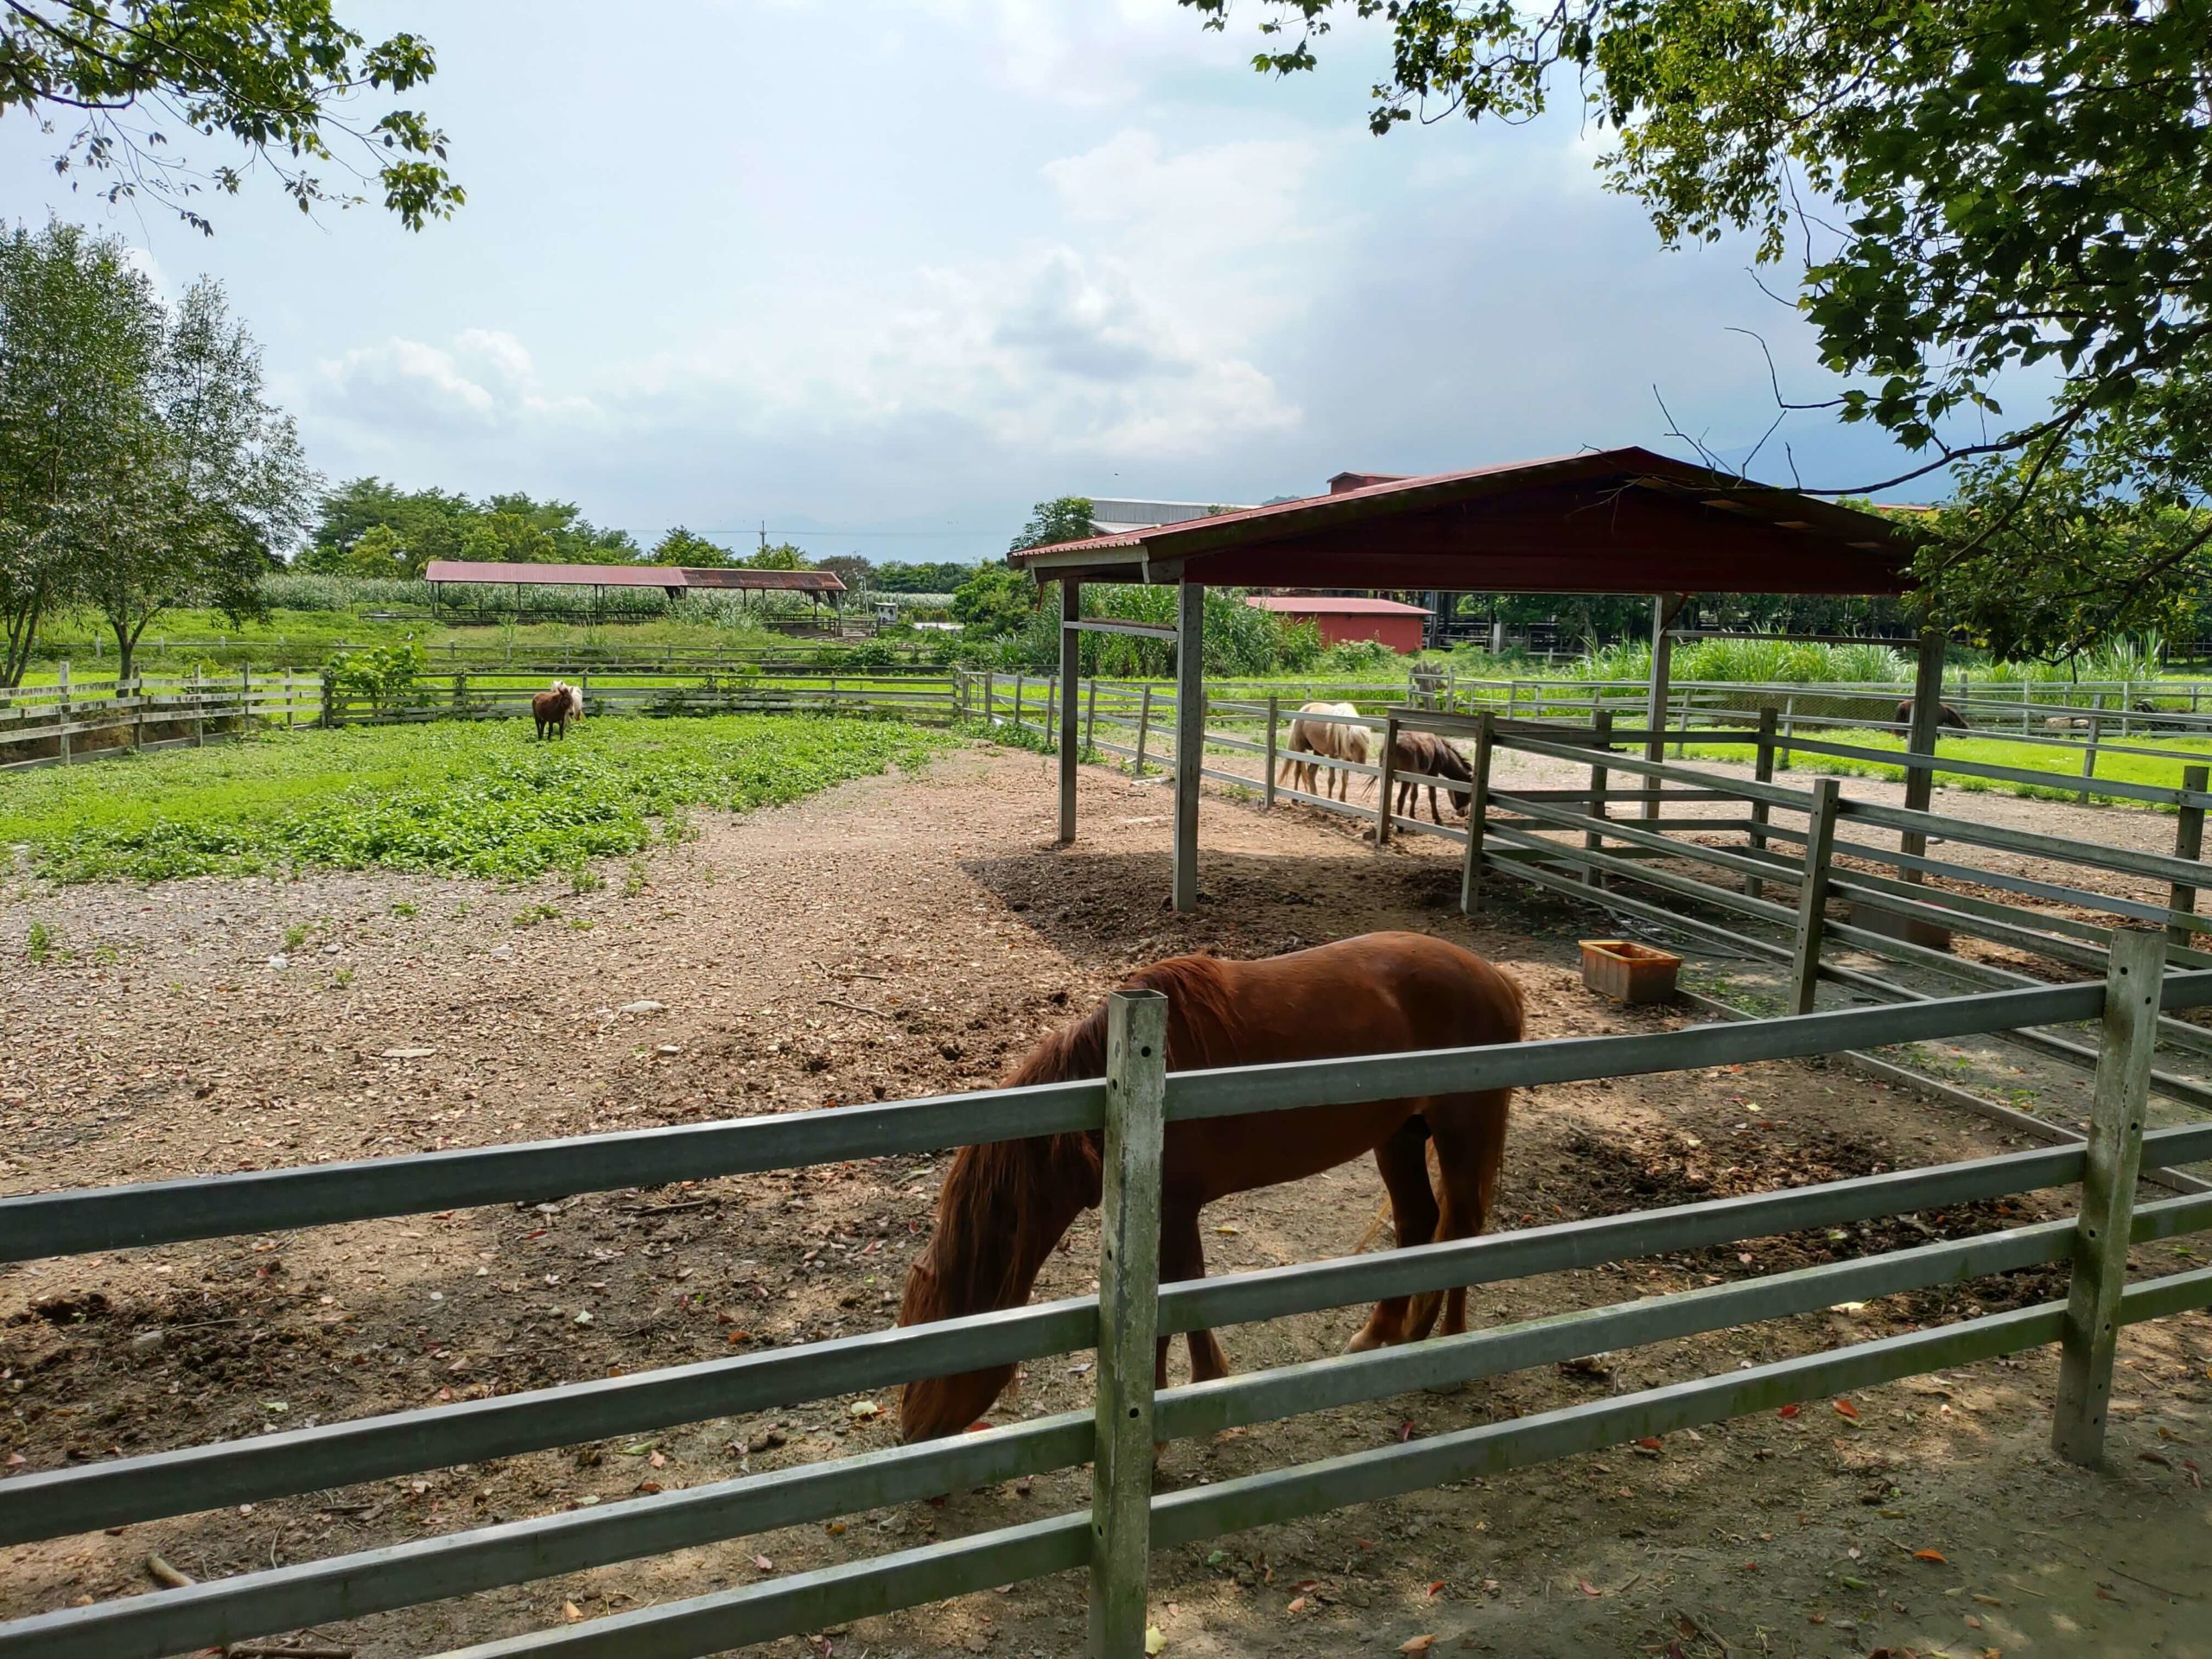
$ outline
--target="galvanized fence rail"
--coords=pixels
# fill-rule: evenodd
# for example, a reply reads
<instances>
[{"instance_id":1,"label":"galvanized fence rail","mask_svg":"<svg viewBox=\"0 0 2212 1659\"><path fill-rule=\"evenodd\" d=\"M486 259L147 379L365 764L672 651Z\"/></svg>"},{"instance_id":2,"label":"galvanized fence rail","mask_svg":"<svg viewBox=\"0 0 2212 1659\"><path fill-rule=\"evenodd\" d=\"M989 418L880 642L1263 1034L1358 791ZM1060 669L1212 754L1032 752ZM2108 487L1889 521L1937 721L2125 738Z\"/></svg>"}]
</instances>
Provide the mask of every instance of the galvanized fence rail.
<instances>
[{"instance_id":1,"label":"galvanized fence rail","mask_svg":"<svg viewBox=\"0 0 2212 1659\"><path fill-rule=\"evenodd\" d=\"M2163 934L2135 928L2114 934L2104 981L1657 1033L1166 1074L1162 1000L1133 993L1114 998L1103 1079L732 1122L0 1199L0 1262L118 1249L747 1172L1068 1130L1103 1133L1105 1165L1100 1294L764 1353L180 1450L41 1470L0 1483L0 1542L27 1541L872 1389L917 1376L1096 1347L1100 1375L1095 1410L213 1580L0 1624L0 1659L130 1659L253 1638L1092 1462L1093 1500L1086 1510L462 1649L472 1659L530 1654L685 1659L1015 1580L1089 1567L1093 1652L1116 1657L1142 1650L1148 1551L2057 1341L2065 1360L2054 1443L2077 1461L2098 1457L2119 1325L2212 1305L2212 1269L2126 1283L2125 1243L2212 1229L2212 1197L2134 1204L2137 1172L2212 1157L2212 1126L2145 1131L2143 1106L2158 1012L2212 1005L2212 971L2164 976ZM2094 1132L2088 1143L1165 1286L1157 1283L1157 1185L1165 1126L1202 1118L1815 1056L1862 1043L1958 1036L2083 1019L2101 1020ZM2070 1262L2071 1299L1163 1496L1150 1492L1152 1444L1986 1274ZM1459 1286L1484 1284L2082 1182L2076 1217L1153 1393L1151 1337Z\"/></svg>"}]
</instances>

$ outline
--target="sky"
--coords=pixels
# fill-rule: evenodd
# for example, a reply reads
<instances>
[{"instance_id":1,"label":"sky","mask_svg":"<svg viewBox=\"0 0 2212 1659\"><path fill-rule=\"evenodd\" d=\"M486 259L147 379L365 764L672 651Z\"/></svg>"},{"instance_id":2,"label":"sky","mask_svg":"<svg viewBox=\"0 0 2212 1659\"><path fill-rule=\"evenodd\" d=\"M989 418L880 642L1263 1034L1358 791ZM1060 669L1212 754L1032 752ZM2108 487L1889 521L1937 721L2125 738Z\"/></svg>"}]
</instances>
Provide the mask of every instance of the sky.
<instances>
[{"instance_id":1,"label":"sky","mask_svg":"<svg viewBox=\"0 0 2212 1659\"><path fill-rule=\"evenodd\" d=\"M376 205L302 216L265 176L210 206L211 239L145 203L110 208L54 175L52 140L17 117L0 123L0 213L37 221L51 212L123 236L170 294L201 274L218 277L264 348L270 380L324 476L559 498L649 543L676 523L722 540L792 539L815 556L976 559L1001 553L1036 501L1067 493L1235 504L1318 492L1339 470L1419 473L1631 443L1688 455L1672 423L1732 459L1756 445L1776 414L1763 338L1793 400L1832 392L1796 311L1761 291L1743 242L1665 252L1637 205L1604 192L1593 165L1604 141L1571 106L1517 130L1452 119L1372 137L1364 119L1389 43L1380 25L1344 24L1321 43L1321 72L1283 79L1254 73L1250 6L1215 35L1173 0L675 0L646 10L521 0L340 0L340 16L369 35L410 29L435 47L439 72L414 98L447 132L467 202L455 219L410 234ZM1847 488L1903 469L1880 435L1800 414L1760 454L1755 476Z\"/></svg>"}]
</instances>

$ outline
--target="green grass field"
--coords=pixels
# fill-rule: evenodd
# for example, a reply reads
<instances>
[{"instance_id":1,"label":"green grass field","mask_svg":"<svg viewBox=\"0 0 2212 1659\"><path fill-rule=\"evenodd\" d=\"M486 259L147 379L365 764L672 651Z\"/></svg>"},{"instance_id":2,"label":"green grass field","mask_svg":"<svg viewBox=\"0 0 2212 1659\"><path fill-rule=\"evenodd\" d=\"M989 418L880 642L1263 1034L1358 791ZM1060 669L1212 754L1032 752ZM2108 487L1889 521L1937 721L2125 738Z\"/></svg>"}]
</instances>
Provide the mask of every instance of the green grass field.
<instances>
[{"instance_id":1,"label":"green grass field","mask_svg":"<svg viewBox=\"0 0 2212 1659\"><path fill-rule=\"evenodd\" d=\"M245 743L123 759L0 779L0 844L28 843L40 873L65 881L371 867L499 879L524 879L681 836L687 807L743 810L794 800L846 779L923 761L953 741L948 734L885 721L733 715L685 721L591 720L562 742L537 744L520 721L348 728L261 736Z\"/></svg>"},{"instance_id":2,"label":"green grass field","mask_svg":"<svg viewBox=\"0 0 2212 1659\"><path fill-rule=\"evenodd\" d=\"M2050 786L1950 774L1938 774L1940 786L1971 791L2002 791L2032 798L2078 799L2081 752L1992 737L1953 738L1947 735L1938 746L1942 759L2053 773L2061 782ZM2120 753L2101 747L2097 757L2095 780L2088 785L2094 796L2096 782L2112 781L2178 789L2187 760ZM1789 771L1902 779L1904 769L1873 761L1815 754L1796 749L1790 755ZM1853 729L1815 734L1818 740L1850 747L1902 753L1904 746L1901 734ZM2162 732L2131 740L2143 746L2188 752L2212 764L2212 739L2193 738ZM1747 761L1751 753L1748 746L1691 743L1688 753L1694 759Z\"/></svg>"}]
</instances>

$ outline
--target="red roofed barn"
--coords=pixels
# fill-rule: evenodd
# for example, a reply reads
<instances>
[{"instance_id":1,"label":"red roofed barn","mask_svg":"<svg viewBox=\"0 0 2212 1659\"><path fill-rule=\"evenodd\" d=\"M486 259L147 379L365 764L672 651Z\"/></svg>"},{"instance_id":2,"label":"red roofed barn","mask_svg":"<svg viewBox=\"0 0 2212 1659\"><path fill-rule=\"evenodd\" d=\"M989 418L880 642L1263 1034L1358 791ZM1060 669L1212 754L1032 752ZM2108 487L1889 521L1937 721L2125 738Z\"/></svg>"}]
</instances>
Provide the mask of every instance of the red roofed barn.
<instances>
[{"instance_id":1,"label":"red roofed barn","mask_svg":"<svg viewBox=\"0 0 2212 1659\"><path fill-rule=\"evenodd\" d=\"M1377 640L1397 652L1411 654L1422 650L1425 620L1433 613L1423 607L1383 599L1312 594L1248 597L1246 604L1298 620L1316 623L1325 645L1350 641Z\"/></svg>"}]
</instances>

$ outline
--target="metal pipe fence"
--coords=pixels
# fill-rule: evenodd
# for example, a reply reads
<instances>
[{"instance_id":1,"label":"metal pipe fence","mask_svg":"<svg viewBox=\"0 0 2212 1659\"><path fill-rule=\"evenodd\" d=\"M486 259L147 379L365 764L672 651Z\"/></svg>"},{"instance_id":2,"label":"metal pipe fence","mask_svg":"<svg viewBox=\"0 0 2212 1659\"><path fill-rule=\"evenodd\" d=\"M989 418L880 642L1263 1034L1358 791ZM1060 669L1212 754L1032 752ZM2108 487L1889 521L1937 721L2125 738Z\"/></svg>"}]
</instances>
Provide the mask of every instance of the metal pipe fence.
<instances>
[{"instance_id":1,"label":"metal pipe fence","mask_svg":"<svg viewBox=\"0 0 2212 1659\"><path fill-rule=\"evenodd\" d=\"M2212 1229L2212 1198L2134 1204L2138 1173L2212 1157L2212 1125L2145 1131L2143 1107L2158 1013L2212 1006L2212 972L2164 973L2163 933L2138 927L2114 933L2103 981L1645 1033L1166 1074L1164 998L1116 995L1103 1079L667 1129L0 1199L0 1261L286 1229L1072 1130L1101 1134L1104 1166L1099 1294L747 1356L205 1446L33 1471L0 1484L0 1541L16 1543L843 1394L913 1377L1095 1347L1100 1355L1095 1410L226 1578L0 1624L3 1659L149 1658L528 1581L1089 1462L1095 1467L1088 1510L458 1650L474 1659L526 1655L699 1656L1043 1574L1089 1567L1095 1654L1141 1651L1150 1551L2057 1341L2066 1369L2054 1440L2077 1461L2097 1457L2118 1325L2212 1305L2212 1269L2126 1282L2126 1244ZM2093 1134L2082 1144L1163 1286L1158 1282L1158 1187L1165 1127L1193 1119L1809 1057L1866 1041L1959 1036L2084 1019L2101 1022ZM2058 1261L2073 1264L2070 1299L1163 1496L1151 1491L1152 1445L1572 1358ZM1153 1392L1153 1336L1478 1284L2080 1183L2075 1217L1383 1350Z\"/></svg>"}]
</instances>

